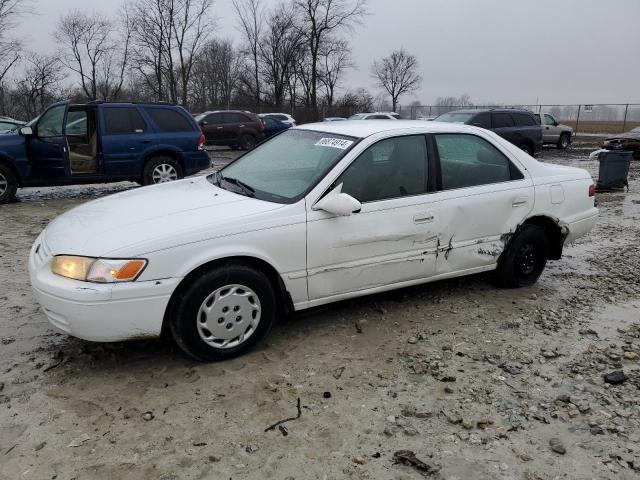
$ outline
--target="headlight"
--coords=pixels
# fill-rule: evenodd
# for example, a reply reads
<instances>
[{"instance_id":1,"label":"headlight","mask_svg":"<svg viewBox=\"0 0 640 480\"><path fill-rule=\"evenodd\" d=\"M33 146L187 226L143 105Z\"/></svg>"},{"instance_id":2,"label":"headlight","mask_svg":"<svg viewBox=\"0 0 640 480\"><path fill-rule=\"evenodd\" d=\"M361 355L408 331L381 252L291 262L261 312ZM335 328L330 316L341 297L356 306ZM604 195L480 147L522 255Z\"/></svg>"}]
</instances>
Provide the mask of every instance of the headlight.
<instances>
[{"instance_id":1,"label":"headlight","mask_svg":"<svg viewBox=\"0 0 640 480\"><path fill-rule=\"evenodd\" d=\"M63 277L84 281L100 283L112 283L133 281L137 279L147 265L147 261L143 259L109 259L75 256L60 255L55 257L52 262L51 267L52 272Z\"/></svg>"}]
</instances>

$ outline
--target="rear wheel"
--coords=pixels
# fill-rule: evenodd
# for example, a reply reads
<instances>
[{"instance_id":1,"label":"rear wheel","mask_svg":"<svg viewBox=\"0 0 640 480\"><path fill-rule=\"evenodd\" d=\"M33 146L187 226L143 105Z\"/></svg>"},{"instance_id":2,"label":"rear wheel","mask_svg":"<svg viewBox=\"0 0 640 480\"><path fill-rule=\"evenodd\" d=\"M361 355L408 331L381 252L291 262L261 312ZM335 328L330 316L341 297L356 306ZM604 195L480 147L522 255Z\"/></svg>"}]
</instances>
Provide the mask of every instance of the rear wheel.
<instances>
[{"instance_id":1,"label":"rear wheel","mask_svg":"<svg viewBox=\"0 0 640 480\"><path fill-rule=\"evenodd\" d=\"M249 150L253 148L256 144L256 139L252 135L246 134L240 138L240 148L244 150Z\"/></svg>"},{"instance_id":2,"label":"rear wheel","mask_svg":"<svg viewBox=\"0 0 640 480\"><path fill-rule=\"evenodd\" d=\"M570 144L570 135L567 133L563 133L560 137L558 142L557 147L561 149L567 149Z\"/></svg>"},{"instance_id":3,"label":"rear wheel","mask_svg":"<svg viewBox=\"0 0 640 480\"><path fill-rule=\"evenodd\" d=\"M532 147L527 143L523 143L519 145L519 148L527 153L531 156L535 155L534 154L534 151Z\"/></svg>"},{"instance_id":4,"label":"rear wheel","mask_svg":"<svg viewBox=\"0 0 640 480\"><path fill-rule=\"evenodd\" d=\"M13 172L9 168L4 165L0 164L0 204L4 204L12 202L15 198L15 194L17 189L17 179Z\"/></svg>"},{"instance_id":5,"label":"rear wheel","mask_svg":"<svg viewBox=\"0 0 640 480\"><path fill-rule=\"evenodd\" d=\"M276 298L272 285L263 273L248 266L232 264L214 269L200 276L177 298L169 321L172 334L177 343L187 354L201 361L219 360L239 355L247 351L269 332L275 320L276 308Z\"/></svg>"},{"instance_id":6,"label":"rear wheel","mask_svg":"<svg viewBox=\"0 0 640 480\"><path fill-rule=\"evenodd\" d=\"M507 288L515 288L533 285L538 279L545 268L548 255L548 241L544 229L536 225L524 225L518 232L500 258L495 274L498 284Z\"/></svg>"},{"instance_id":7,"label":"rear wheel","mask_svg":"<svg viewBox=\"0 0 640 480\"><path fill-rule=\"evenodd\" d=\"M176 160L170 157L155 157L148 161L144 168L143 177L143 185L150 185L174 181L183 178L184 174L181 166Z\"/></svg>"}]
</instances>

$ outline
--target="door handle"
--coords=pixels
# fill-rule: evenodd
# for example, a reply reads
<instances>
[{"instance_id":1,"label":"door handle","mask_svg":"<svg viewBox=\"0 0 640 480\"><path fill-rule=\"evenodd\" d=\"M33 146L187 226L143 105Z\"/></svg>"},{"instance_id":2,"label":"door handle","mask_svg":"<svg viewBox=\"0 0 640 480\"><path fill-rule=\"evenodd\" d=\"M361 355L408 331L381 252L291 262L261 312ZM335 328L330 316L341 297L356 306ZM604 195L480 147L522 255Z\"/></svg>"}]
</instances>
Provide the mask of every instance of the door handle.
<instances>
[{"instance_id":1,"label":"door handle","mask_svg":"<svg viewBox=\"0 0 640 480\"><path fill-rule=\"evenodd\" d=\"M430 214L426 213L428 214L419 214L414 216L413 219L414 223L418 224L421 223L428 223L433 221L434 219L434 214Z\"/></svg>"},{"instance_id":2,"label":"door handle","mask_svg":"<svg viewBox=\"0 0 640 480\"><path fill-rule=\"evenodd\" d=\"M513 200L512 205L513 207L517 207L521 206L526 205L528 201L528 197L518 197Z\"/></svg>"},{"instance_id":3,"label":"door handle","mask_svg":"<svg viewBox=\"0 0 640 480\"><path fill-rule=\"evenodd\" d=\"M216 128L218 129L216 130L219 130L224 129L222 128L224 127L220 126Z\"/></svg>"},{"instance_id":4,"label":"door handle","mask_svg":"<svg viewBox=\"0 0 640 480\"><path fill-rule=\"evenodd\" d=\"M244 125L240 125L240 128L244 128L246 126Z\"/></svg>"}]
</instances>

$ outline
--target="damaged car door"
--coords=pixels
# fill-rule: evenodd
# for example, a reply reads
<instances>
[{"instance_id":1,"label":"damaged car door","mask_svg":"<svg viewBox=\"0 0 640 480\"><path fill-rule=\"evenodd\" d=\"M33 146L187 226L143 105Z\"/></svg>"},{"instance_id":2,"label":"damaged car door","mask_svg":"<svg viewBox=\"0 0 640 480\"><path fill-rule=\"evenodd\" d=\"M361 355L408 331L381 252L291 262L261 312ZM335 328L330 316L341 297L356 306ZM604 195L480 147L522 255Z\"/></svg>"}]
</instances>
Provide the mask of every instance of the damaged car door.
<instances>
[{"instance_id":1,"label":"damaged car door","mask_svg":"<svg viewBox=\"0 0 640 480\"><path fill-rule=\"evenodd\" d=\"M534 199L533 183L527 172L508 158L505 152L488 140L477 135L464 133L447 133L433 135L441 175L440 191L435 195L440 201L440 216L444 219L440 233L436 271L438 275L464 271L472 273L493 268L504 248L509 236L527 216L533 207Z\"/></svg>"},{"instance_id":2,"label":"damaged car door","mask_svg":"<svg viewBox=\"0 0 640 480\"><path fill-rule=\"evenodd\" d=\"M360 211L344 216L333 215L312 205L308 205L307 262L309 299L313 300L429 277L434 273L438 225L437 206L431 192L426 139L425 135L409 135L383 139L368 147L340 174L327 190L326 195L339 188L362 204Z\"/></svg>"}]
</instances>

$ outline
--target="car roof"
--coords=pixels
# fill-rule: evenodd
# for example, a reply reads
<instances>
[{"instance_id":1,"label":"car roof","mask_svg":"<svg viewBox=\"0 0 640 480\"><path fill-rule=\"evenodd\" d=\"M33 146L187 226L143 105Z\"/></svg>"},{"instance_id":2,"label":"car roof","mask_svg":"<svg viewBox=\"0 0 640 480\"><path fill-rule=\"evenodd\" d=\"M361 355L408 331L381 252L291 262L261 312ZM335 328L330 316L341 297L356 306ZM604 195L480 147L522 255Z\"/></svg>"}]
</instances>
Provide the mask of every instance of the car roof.
<instances>
[{"instance_id":1,"label":"car roof","mask_svg":"<svg viewBox=\"0 0 640 480\"><path fill-rule=\"evenodd\" d=\"M459 132L473 132L477 131L477 127L441 122L427 122L415 120L378 120L374 121L360 120L346 120L339 122L321 122L302 125L294 128L304 130L309 130L333 134L338 134L360 138L364 138L378 133L398 131L399 132L414 129L420 131L417 133L436 133Z\"/></svg>"},{"instance_id":2,"label":"car roof","mask_svg":"<svg viewBox=\"0 0 640 480\"><path fill-rule=\"evenodd\" d=\"M495 112L502 113L525 113L532 114L531 110L512 108L481 108L477 109L469 109L453 110L449 112L444 112L453 114L462 113L466 114L477 113Z\"/></svg>"}]
</instances>

